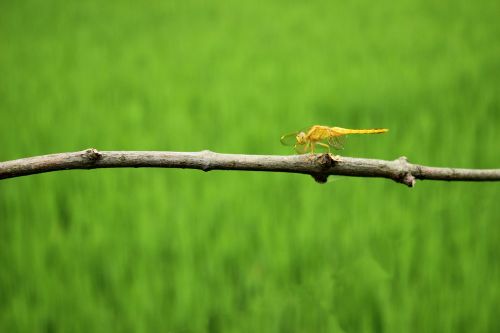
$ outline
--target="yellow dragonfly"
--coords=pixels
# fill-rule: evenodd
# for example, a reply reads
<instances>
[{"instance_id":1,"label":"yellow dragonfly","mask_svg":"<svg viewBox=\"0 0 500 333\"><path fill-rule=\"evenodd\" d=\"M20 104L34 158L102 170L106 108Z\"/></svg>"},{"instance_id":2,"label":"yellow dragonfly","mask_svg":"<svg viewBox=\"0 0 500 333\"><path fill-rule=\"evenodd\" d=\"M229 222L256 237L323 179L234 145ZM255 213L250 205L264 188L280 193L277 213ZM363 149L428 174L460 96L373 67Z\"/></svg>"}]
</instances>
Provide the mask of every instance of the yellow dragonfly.
<instances>
[{"instance_id":1,"label":"yellow dragonfly","mask_svg":"<svg viewBox=\"0 0 500 333\"><path fill-rule=\"evenodd\" d=\"M388 129L349 129L338 127L332 127L316 125L302 131L290 133L282 136L280 141L284 145L289 146L293 146L297 153L303 154L309 152L314 154L315 146L317 145L328 150L329 154L331 148L339 150L343 148L345 136L349 134L376 134L388 132Z\"/></svg>"}]
</instances>

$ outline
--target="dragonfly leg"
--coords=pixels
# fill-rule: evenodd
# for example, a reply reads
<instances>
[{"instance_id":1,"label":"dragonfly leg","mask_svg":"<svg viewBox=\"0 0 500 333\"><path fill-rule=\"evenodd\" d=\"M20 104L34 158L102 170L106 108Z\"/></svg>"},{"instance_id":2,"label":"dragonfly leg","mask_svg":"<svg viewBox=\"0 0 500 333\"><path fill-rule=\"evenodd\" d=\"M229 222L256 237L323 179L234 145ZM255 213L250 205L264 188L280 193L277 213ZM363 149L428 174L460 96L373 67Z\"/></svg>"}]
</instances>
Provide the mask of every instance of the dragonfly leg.
<instances>
[{"instance_id":1,"label":"dragonfly leg","mask_svg":"<svg viewBox=\"0 0 500 333\"><path fill-rule=\"evenodd\" d=\"M314 160L314 143L310 141L306 144L304 151L304 153L307 153L310 148L310 153L308 157L309 160Z\"/></svg>"},{"instance_id":2,"label":"dragonfly leg","mask_svg":"<svg viewBox=\"0 0 500 333\"><path fill-rule=\"evenodd\" d=\"M310 144L310 142L308 142L304 147L303 153L306 153L308 151Z\"/></svg>"},{"instance_id":3,"label":"dragonfly leg","mask_svg":"<svg viewBox=\"0 0 500 333\"><path fill-rule=\"evenodd\" d=\"M324 143L320 142L317 143L317 144L323 147L326 147L328 150L328 154L331 154L330 147L330 146Z\"/></svg>"}]
</instances>

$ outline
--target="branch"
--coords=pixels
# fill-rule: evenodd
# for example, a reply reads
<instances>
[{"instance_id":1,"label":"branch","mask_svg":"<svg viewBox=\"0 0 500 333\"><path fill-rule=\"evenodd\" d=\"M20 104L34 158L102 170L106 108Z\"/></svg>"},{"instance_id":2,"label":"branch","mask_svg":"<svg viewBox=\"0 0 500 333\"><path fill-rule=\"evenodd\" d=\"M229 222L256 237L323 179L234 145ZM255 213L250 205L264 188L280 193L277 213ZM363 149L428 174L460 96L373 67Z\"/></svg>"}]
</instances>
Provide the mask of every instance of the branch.
<instances>
[{"instance_id":1,"label":"branch","mask_svg":"<svg viewBox=\"0 0 500 333\"><path fill-rule=\"evenodd\" d=\"M0 162L0 180L10 178L61 170L79 169L113 168L134 167L177 168L200 169L204 171L217 170L236 170L282 172L305 174L313 176L316 182L325 183L329 175L388 178L411 187L415 184L416 179L423 179L457 181L500 181L500 169L460 169L432 167L410 164L404 156L392 161L332 156L328 154L280 156L267 155L220 154L206 150L199 152L127 151L99 151L92 148L83 151L45 155L3 162Z\"/></svg>"}]
</instances>

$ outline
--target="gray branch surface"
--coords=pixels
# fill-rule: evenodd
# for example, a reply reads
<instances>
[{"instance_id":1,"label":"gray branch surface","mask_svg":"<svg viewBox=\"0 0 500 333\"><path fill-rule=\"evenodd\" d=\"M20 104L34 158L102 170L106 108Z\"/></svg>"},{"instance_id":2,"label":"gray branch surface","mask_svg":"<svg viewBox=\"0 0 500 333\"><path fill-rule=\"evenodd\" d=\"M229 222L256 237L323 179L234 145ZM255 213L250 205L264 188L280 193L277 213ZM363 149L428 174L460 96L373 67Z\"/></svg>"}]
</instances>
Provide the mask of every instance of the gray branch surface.
<instances>
[{"instance_id":1,"label":"gray branch surface","mask_svg":"<svg viewBox=\"0 0 500 333\"><path fill-rule=\"evenodd\" d=\"M60 170L81 169L139 167L199 169L204 171L217 170L235 170L281 172L307 174L312 175L317 182L324 183L330 175L388 178L413 188L417 179L456 181L500 181L500 169L465 169L432 167L413 164L409 163L405 156L392 161L334 156L328 154L280 156L276 155L260 155L222 154L209 151L193 152L139 151L97 151L94 147L83 151L53 154L0 162L0 180Z\"/></svg>"}]
</instances>

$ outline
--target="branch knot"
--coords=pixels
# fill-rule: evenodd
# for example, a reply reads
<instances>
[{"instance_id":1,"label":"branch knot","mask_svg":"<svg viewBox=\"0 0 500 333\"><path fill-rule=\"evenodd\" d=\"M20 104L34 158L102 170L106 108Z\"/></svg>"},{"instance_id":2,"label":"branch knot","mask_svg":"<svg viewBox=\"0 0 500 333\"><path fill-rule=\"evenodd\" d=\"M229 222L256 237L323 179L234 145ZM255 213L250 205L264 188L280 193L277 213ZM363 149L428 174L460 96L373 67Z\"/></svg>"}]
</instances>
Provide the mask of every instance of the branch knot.
<instances>
[{"instance_id":1,"label":"branch knot","mask_svg":"<svg viewBox=\"0 0 500 333\"><path fill-rule=\"evenodd\" d=\"M327 181L329 174L328 170L336 165L340 160L340 158L329 153L325 153L318 156L316 160L319 165L321 170L324 170L324 172L320 172L314 173L311 174L315 181L322 184L327 182Z\"/></svg>"},{"instance_id":2,"label":"branch knot","mask_svg":"<svg viewBox=\"0 0 500 333\"><path fill-rule=\"evenodd\" d=\"M215 153L209 150L204 150L200 153L206 157L201 161L201 169L202 171L206 172L210 171L212 167L211 162L211 158Z\"/></svg>"},{"instance_id":3,"label":"branch knot","mask_svg":"<svg viewBox=\"0 0 500 333\"><path fill-rule=\"evenodd\" d=\"M102 155L97 149L93 148L88 148L90 149L86 149L83 154L83 157L90 161L94 162L98 160L102 157Z\"/></svg>"},{"instance_id":4,"label":"branch knot","mask_svg":"<svg viewBox=\"0 0 500 333\"><path fill-rule=\"evenodd\" d=\"M406 156L402 156L395 160L399 163L400 167L400 172L397 181L406 185L409 187L413 187L415 185L416 181L416 180L411 171L410 165Z\"/></svg>"}]
</instances>

